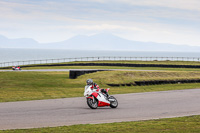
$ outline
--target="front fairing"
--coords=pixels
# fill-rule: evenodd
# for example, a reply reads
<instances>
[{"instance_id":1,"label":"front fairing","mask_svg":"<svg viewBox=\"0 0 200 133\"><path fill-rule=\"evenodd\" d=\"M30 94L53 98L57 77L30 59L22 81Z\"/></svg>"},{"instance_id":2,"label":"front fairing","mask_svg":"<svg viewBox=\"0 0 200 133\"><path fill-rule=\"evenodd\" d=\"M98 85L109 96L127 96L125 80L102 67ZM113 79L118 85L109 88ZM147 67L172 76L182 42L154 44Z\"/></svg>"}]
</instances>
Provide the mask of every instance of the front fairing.
<instances>
[{"instance_id":1,"label":"front fairing","mask_svg":"<svg viewBox=\"0 0 200 133\"><path fill-rule=\"evenodd\" d=\"M100 92L99 94L98 92L98 97L97 98L99 102L98 105L100 107L105 106L109 106L110 105L110 101L108 101L108 99Z\"/></svg>"},{"instance_id":2,"label":"front fairing","mask_svg":"<svg viewBox=\"0 0 200 133\"><path fill-rule=\"evenodd\" d=\"M86 97L90 96L93 92L91 89L91 86L85 86L84 96Z\"/></svg>"}]
</instances>

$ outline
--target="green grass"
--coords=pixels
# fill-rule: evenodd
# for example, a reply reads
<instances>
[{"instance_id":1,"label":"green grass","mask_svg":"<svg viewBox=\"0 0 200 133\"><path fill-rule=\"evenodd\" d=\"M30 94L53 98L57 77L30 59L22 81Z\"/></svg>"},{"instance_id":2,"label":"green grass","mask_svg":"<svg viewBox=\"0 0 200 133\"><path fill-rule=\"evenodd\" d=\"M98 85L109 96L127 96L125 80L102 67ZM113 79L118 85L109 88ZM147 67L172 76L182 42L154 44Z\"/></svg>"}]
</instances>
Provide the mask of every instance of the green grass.
<instances>
[{"instance_id":1,"label":"green grass","mask_svg":"<svg viewBox=\"0 0 200 133\"><path fill-rule=\"evenodd\" d=\"M193 79L200 78L200 72L173 72L163 71L147 72L117 71L106 71L94 73L83 75L75 79L69 79L69 72L22 72L19 71L15 72L0 72L0 102L19 101L29 100L50 99L60 98L75 97L82 97L86 80L91 77L95 82L99 84L101 88L111 88L110 94L120 94L127 93L146 92L157 91L172 90L185 89L200 88L200 83L192 84L176 84L144 86L136 86L126 87L128 86L120 87L111 87L106 84L109 83L128 83L140 80L173 79Z\"/></svg>"},{"instance_id":2,"label":"green grass","mask_svg":"<svg viewBox=\"0 0 200 133\"><path fill-rule=\"evenodd\" d=\"M102 84L117 83L121 84L128 83L133 83L136 81L140 81L159 80L168 80L187 79L199 79L200 77L200 72L178 72L172 71L174 72L168 71L105 71L101 72L97 72L94 74L89 74L89 77L99 82L96 82ZM84 79L88 78L88 74L78 77L78 79L81 81L79 82L84 82Z\"/></svg>"},{"instance_id":3,"label":"green grass","mask_svg":"<svg viewBox=\"0 0 200 133\"><path fill-rule=\"evenodd\" d=\"M145 80L157 80L162 79L166 80L177 79L200 79L200 74L199 69L177 68L158 68L118 67L84 66L71 66L69 67L63 66L61 67L38 67L26 68L29 69L119 69L154 70L163 70L161 71L106 71L83 75L75 79L69 79L69 72L0 72L0 102L21 101L29 100L50 99L58 98L75 97L82 97L84 89L86 79L91 78L103 88L108 88L107 83L128 83L136 81ZM128 122L115 123L103 124L94 124L78 125L58 127L48 128L28 129L14 130L10 130L0 131L0 133L4 132L11 133L36 133L41 132L45 133L49 132L58 133L62 132L71 133L83 132L92 133L96 132L101 133L113 132L120 133L138 133L143 132L154 133L158 133L162 132L171 133L177 132L177 133L200 132L200 116L192 116L188 117L174 118L166 119L152 120L148 121ZM155 85L150 86L112 87L109 94L118 94L131 93L146 92L159 91L176 90L189 89L200 88L200 83L195 83L191 84L177 84ZM139 63L143 64L162 63L184 65L199 65L199 62L145 62L139 61L133 62L125 61L122 63ZM119 62L113 61L115 63Z\"/></svg>"},{"instance_id":4,"label":"green grass","mask_svg":"<svg viewBox=\"0 0 200 133\"><path fill-rule=\"evenodd\" d=\"M69 73L67 72L1 72L0 75L0 85L1 83L0 90L1 91L0 98L0 102L13 101L27 100L46 99L57 98L81 96L81 84L79 83L73 84L73 80L69 79Z\"/></svg>"},{"instance_id":5,"label":"green grass","mask_svg":"<svg viewBox=\"0 0 200 133\"><path fill-rule=\"evenodd\" d=\"M131 122L111 123L107 124L91 124L79 125L67 126L46 128L28 129L14 130L10 130L0 131L0 133L39 133L37 132L44 133L106 133L110 132L121 133L158 133L162 132L167 133L199 133L200 131L200 116L190 116L188 117L170 118L154 120L143 121Z\"/></svg>"}]
</instances>

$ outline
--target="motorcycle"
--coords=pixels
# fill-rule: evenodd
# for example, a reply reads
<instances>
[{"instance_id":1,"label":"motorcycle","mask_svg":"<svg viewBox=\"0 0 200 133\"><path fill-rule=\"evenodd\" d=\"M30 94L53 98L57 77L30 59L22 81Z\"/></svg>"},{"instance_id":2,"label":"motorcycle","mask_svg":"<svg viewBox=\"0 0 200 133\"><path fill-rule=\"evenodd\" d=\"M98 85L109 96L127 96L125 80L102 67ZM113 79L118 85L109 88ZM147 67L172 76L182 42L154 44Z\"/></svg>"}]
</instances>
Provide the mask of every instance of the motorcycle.
<instances>
[{"instance_id":1,"label":"motorcycle","mask_svg":"<svg viewBox=\"0 0 200 133\"><path fill-rule=\"evenodd\" d=\"M86 86L85 89L84 95L86 98L88 106L92 109L97 109L97 107L111 106L109 107L113 108L117 108L118 104L118 103L117 99L113 96L111 96L107 97L107 95L101 92L96 91L96 92L92 90L91 91L91 86ZM109 87L108 89L104 89L108 92L109 91Z\"/></svg>"},{"instance_id":2,"label":"motorcycle","mask_svg":"<svg viewBox=\"0 0 200 133\"><path fill-rule=\"evenodd\" d=\"M18 66L13 66L12 69L15 70L20 70L22 69Z\"/></svg>"}]
</instances>

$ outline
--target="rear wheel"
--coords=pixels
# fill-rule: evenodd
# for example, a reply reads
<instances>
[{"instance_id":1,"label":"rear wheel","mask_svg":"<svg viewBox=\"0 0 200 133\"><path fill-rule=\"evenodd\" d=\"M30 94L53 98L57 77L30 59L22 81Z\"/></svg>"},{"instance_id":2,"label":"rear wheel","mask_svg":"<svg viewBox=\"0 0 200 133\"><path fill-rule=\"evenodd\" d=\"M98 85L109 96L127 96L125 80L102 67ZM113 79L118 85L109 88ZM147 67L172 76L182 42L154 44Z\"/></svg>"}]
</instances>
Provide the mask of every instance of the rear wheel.
<instances>
[{"instance_id":1,"label":"rear wheel","mask_svg":"<svg viewBox=\"0 0 200 133\"><path fill-rule=\"evenodd\" d=\"M92 109L96 109L98 106L98 101L94 98L95 99L88 98L87 101L88 106Z\"/></svg>"},{"instance_id":2,"label":"rear wheel","mask_svg":"<svg viewBox=\"0 0 200 133\"><path fill-rule=\"evenodd\" d=\"M111 96L109 97L110 103L110 107L113 108L117 108L118 104L118 103L117 99L113 96Z\"/></svg>"}]
</instances>

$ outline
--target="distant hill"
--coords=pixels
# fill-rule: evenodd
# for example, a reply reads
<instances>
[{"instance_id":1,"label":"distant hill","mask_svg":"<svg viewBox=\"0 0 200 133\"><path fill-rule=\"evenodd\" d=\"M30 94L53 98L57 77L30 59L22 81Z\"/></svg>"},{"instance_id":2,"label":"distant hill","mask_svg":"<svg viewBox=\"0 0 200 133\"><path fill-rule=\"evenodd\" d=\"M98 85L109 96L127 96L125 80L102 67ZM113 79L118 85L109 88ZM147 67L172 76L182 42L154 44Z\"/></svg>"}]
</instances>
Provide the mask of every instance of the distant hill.
<instances>
[{"instance_id":1,"label":"distant hill","mask_svg":"<svg viewBox=\"0 0 200 133\"><path fill-rule=\"evenodd\" d=\"M41 46L41 44L40 44L36 41L32 39L28 38L11 39L9 39L1 35L0 36L0 47L3 48L37 48Z\"/></svg>"},{"instance_id":2,"label":"distant hill","mask_svg":"<svg viewBox=\"0 0 200 133\"><path fill-rule=\"evenodd\" d=\"M17 39L9 39L3 36L0 36L0 47L5 48L34 48L53 49L61 49L82 50L119 50L140 51L191 51L189 52L196 51L200 51L200 47L196 46L178 45L164 43L144 42L135 41L127 40L111 34L95 34L97 35L89 36L79 35L64 41L53 43L39 43L36 41L32 39L25 38Z\"/></svg>"}]
</instances>

